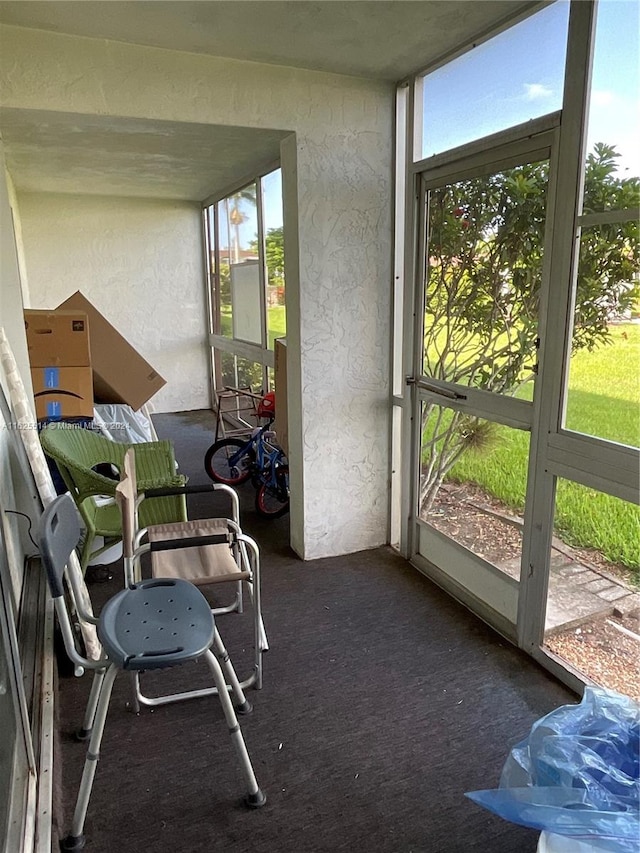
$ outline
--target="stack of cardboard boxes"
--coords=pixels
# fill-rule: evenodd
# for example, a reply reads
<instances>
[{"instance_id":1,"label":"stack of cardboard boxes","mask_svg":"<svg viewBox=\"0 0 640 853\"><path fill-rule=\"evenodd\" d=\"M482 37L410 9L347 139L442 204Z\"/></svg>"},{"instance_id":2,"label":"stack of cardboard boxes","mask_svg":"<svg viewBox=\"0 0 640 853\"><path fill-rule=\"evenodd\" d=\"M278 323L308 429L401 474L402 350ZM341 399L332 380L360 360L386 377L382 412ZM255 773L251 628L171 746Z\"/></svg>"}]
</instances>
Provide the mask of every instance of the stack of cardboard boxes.
<instances>
[{"instance_id":1,"label":"stack of cardboard boxes","mask_svg":"<svg viewBox=\"0 0 640 853\"><path fill-rule=\"evenodd\" d=\"M25 322L37 420L88 419L93 417L94 402L125 404L138 411L166 382L86 298L79 291L53 310L25 310Z\"/></svg>"},{"instance_id":2,"label":"stack of cardboard boxes","mask_svg":"<svg viewBox=\"0 0 640 853\"><path fill-rule=\"evenodd\" d=\"M54 312L33 310L26 310L25 315L25 324L37 418L56 420L63 418L91 418L93 414L93 383L91 363L88 319L86 313L75 311Z\"/></svg>"}]
</instances>

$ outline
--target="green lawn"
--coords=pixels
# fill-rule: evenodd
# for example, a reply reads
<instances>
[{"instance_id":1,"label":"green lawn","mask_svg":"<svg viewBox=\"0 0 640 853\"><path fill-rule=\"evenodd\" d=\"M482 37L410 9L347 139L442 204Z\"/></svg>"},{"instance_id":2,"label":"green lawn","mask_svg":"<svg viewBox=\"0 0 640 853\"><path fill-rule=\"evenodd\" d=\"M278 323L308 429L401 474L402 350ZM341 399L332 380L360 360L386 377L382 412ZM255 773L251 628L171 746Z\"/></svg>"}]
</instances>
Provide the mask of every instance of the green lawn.
<instances>
[{"instance_id":1,"label":"green lawn","mask_svg":"<svg viewBox=\"0 0 640 853\"><path fill-rule=\"evenodd\" d=\"M280 306L274 305L267 308L268 322L268 337L269 341L268 345L271 350L274 346L275 339L286 336L286 313L285 306Z\"/></svg>"},{"instance_id":2,"label":"green lawn","mask_svg":"<svg viewBox=\"0 0 640 853\"><path fill-rule=\"evenodd\" d=\"M612 328L613 343L592 352L582 351L573 356L571 363L566 423L568 429L635 446L640 446L640 326L626 324ZM596 547L609 560L622 563L634 570L637 580L640 576L640 508L624 501L562 479L558 484L555 527L566 543L587 547ZM450 472L451 479L476 483L511 507L521 510L523 506L529 438L529 433L497 425L494 444L491 449L466 453ZM526 397L532 394L532 386L526 386L521 396Z\"/></svg>"},{"instance_id":3,"label":"green lawn","mask_svg":"<svg viewBox=\"0 0 640 853\"><path fill-rule=\"evenodd\" d=\"M581 351L572 358L566 421L567 428L634 446L640 446L640 325L625 324L612 328L613 343L598 349L592 353Z\"/></svg>"},{"instance_id":4,"label":"green lawn","mask_svg":"<svg viewBox=\"0 0 640 853\"><path fill-rule=\"evenodd\" d=\"M268 333L269 349L273 348L275 339L286 335L286 311L285 306L280 306L276 305L268 307L267 311L268 319ZM232 329L231 306L222 306L220 319L221 323L221 334L227 337L232 337Z\"/></svg>"}]
</instances>

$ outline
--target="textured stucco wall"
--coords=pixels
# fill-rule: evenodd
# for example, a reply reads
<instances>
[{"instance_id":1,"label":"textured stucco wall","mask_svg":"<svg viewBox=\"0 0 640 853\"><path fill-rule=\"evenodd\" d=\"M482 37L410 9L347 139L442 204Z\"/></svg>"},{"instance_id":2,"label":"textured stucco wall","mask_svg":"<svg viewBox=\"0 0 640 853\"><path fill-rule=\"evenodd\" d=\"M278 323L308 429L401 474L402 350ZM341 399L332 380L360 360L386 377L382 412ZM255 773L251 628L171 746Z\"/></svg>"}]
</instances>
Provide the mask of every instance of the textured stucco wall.
<instances>
[{"instance_id":1,"label":"textured stucco wall","mask_svg":"<svg viewBox=\"0 0 640 853\"><path fill-rule=\"evenodd\" d=\"M207 325L203 281L200 208L195 203L158 200L25 193L19 195L23 239L30 284L31 308L53 308L79 289L168 382L152 399L154 409L160 412L204 408L209 405L205 338Z\"/></svg>"},{"instance_id":2,"label":"textured stucco wall","mask_svg":"<svg viewBox=\"0 0 640 853\"><path fill-rule=\"evenodd\" d=\"M3 48L0 63L3 102L9 107L113 115L287 129L295 132L295 151L283 156L284 181L297 206L286 221L296 221L296 234L288 234L287 251L299 250L299 279L288 278L288 334L290 358L294 365L289 393L289 430L294 497L291 519L293 547L306 558L345 553L382 544L387 539L388 491L388 375L390 325L393 86L360 79L6 27L1 34Z\"/></svg>"}]
</instances>

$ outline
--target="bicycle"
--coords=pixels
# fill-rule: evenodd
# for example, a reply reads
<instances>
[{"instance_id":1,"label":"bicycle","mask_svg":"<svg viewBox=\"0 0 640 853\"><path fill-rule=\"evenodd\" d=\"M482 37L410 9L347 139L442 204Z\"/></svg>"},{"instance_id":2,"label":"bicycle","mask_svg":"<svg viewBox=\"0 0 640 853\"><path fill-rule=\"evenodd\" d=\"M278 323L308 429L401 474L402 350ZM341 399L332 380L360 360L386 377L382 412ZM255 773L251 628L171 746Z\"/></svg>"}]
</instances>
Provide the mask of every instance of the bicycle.
<instances>
[{"instance_id":1,"label":"bicycle","mask_svg":"<svg viewBox=\"0 0 640 853\"><path fill-rule=\"evenodd\" d=\"M266 394L257 410L258 417L268 417L268 421L265 425L255 428L247 440L234 437L224 438L214 442L206 452L204 462L205 471L212 480L231 486L238 486L251 478L256 489L255 506L257 513L266 518L279 518L289 511L289 473L288 462L283 450L273 440L276 434L270 429L274 418L273 394Z\"/></svg>"}]
</instances>

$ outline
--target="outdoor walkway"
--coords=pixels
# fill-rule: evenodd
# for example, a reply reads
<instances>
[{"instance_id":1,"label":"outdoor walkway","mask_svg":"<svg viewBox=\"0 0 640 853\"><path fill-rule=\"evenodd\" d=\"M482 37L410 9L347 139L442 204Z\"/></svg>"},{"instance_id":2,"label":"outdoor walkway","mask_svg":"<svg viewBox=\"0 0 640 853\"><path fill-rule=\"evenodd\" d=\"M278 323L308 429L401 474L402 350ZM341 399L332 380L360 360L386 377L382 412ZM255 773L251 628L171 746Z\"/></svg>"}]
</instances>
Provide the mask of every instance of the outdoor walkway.
<instances>
[{"instance_id":1,"label":"outdoor walkway","mask_svg":"<svg viewBox=\"0 0 640 853\"><path fill-rule=\"evenodd\" d=\"M549 594L547 608L546 631L581 623L586 619L611 613L614 606L632 609L640 605L640 594L605 572L591 568L576 560L570 548L555 539L552 548Z\"/></svg>"},{"instance_id":2,"label":"outdoor walkway","mask_svg":"<svg viewBox=\"0 0 640 853\"><path fill-rule=\"evenodd\" d=\"M445 484L440 490L428 519L430 523L516 580L520 577L521 566L523 518L513 514L498 501L471 484ZM552 548L546 623L546 631L575 627L586 621L612 614L615 607L627 612L640 608L640 591L633 588L608 570L592 563L580 553L554 536Z\"/></svg>"}]
</instances>

